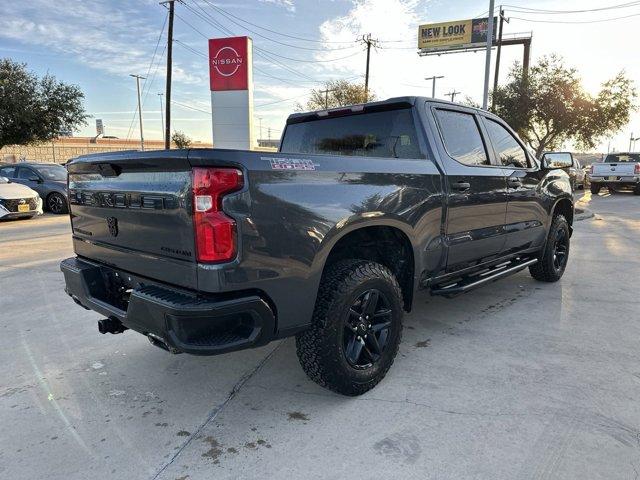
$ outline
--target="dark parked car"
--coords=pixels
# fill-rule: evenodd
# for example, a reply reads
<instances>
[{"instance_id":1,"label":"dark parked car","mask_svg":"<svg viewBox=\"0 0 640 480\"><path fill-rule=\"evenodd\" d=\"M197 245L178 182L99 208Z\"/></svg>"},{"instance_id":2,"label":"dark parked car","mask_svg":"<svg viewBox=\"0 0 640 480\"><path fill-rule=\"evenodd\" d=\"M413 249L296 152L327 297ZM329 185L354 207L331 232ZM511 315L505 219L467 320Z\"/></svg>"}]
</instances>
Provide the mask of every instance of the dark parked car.
<instances>
[{"instance_id":1,"label":"dark parked car","mask_svg":"<svg viewBox=\"0 0 640 480\"><path fill-rule=\"evenodd\" d=\"M22 162L14 164L4 165L0 167L0 176L6 177L15 183L20 183L27 186L36 191L43 200L45 209L57 214L68 213L67 184L67 170L62 166L57 164L49 163Z\"/></svg>"},{"instance_id":2,"label":"dark parked car","mask_svg":"<svg viewBox=\"0 0 640 480\"><path fill-rule=\"evenodd\" d=\"M359 395L374 387L388 372L400 347L403 311L409 311L419 289L449 298L527 268L536 280L552 283L561 279L568 261L574 211L569 175L545 161L539 163L505 122L486 111L420 97L403 97L326 111L292 114L288 119L279 153L202 149L100 154L81 157L68 164L73 243L76 256L61 262L67 292L76 303L105 315L97 324L101 333L120 333L130 328L147 336L151 343L170 352L210 355L263 345L275 339L296 335L297 356L306 374L320 385L346 395Z\"/></svg>"}]
</instances>

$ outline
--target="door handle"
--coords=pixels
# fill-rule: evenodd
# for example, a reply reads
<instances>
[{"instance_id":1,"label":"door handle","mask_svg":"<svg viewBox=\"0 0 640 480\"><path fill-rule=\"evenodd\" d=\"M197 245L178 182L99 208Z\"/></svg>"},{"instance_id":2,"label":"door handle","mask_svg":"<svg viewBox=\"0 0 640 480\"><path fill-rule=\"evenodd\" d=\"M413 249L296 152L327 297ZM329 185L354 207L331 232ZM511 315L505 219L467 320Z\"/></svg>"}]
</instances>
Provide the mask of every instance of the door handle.
<instances>
[{"instance_id":1,"label":"door handle","mask_svg":"<svg viewBox=\"0 0 640 480\"><path fill-rule=\"evenodd\" d=\"M469 190L471 186L470 184L471 183L459 181L461 182L456 182L451 185L452 189L457 191L462 192Z\"/></svg>"},{"instance_id":2,"label":"door handle","mask_svg":"<svg viewBox=\"0 0 640 480\"><path fill-rule=\"evenodd\" d=\"M511 187L518 187L522 186L522 183L520 179L516 177L509 177L507 180L508 185Z\"/></svg>"}]
</instances>

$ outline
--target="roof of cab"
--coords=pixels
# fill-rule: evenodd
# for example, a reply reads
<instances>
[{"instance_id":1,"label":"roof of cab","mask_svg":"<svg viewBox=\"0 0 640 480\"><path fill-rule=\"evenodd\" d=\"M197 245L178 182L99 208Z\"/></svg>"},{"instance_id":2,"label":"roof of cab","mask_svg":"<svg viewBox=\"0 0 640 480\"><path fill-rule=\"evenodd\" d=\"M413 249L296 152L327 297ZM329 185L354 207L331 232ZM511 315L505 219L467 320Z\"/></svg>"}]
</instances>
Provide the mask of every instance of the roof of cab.
<instances>
[{"instance_id":1,"label":"roof of cab","mask_svg":"<svg viewBox=\"0 0 640 480\"><path fill-rule=\"evenodd\" d=\"M337 107L325 110L320 110L294 113L289 115L287 119L287 124L303 122L327 116L332 112L342 112L346 110L351 109L353 113L389 110L399 108L409 108L422 101L472 109L472 110L481 111L480 109L470 106L444 100L421 96L401 96L399 97L393 97L385 100L345 106ZM484 110L483 113L489 113Z\"/></svg>"}]
</instances>

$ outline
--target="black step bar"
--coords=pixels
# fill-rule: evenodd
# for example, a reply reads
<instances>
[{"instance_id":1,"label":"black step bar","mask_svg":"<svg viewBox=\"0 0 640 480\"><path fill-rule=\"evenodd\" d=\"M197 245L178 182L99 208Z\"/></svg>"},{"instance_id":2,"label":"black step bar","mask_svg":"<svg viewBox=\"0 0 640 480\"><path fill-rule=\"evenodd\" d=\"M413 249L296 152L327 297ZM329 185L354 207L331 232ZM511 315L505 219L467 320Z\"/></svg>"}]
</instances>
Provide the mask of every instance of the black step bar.
<instances>
[{"instance_id":1,"label":"black step bar","mask_svg":"<svg viewBox=\"0 0 640 480\"><path fill-rule=\"evenodd\" d=\"M438 295L450 297L464 293L484 285L515 273L525 268L538 262L537 258L531 259L517 259L508 263L499 265L488 271L479 274L473 274L463 278L454 283L450 283L444 286L439 285L432 287L430 291L431 295Z\"/></svg>"}]
</instances>

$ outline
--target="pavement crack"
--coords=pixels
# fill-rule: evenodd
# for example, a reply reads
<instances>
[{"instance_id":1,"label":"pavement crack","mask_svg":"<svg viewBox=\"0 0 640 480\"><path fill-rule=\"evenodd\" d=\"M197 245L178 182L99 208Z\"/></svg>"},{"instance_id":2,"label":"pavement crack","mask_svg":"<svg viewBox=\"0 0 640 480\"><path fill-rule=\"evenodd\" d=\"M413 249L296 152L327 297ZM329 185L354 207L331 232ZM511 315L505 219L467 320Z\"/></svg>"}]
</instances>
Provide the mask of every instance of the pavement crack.
<instances>
[{"instance_id":1,"label":"pavement crack","mask_svg":"<svg viewBox=\"0 0 640 480\"><path fill-rule=\"evenodd\" d=\"M197 438L203 429L217 417L220 412L231 402L242 388L254 375L258 373L267 362L274 356L275 352L279 349L283 342L280 342L277 346L270 351L259 363L255 368L245 374L236 382L225 400L210 411L205 420L200 425L182 444L169 460L163 464L151 478L151 480L156 480L178 457L190 444L193 440Z\"/></svg>"}]
</instances>

